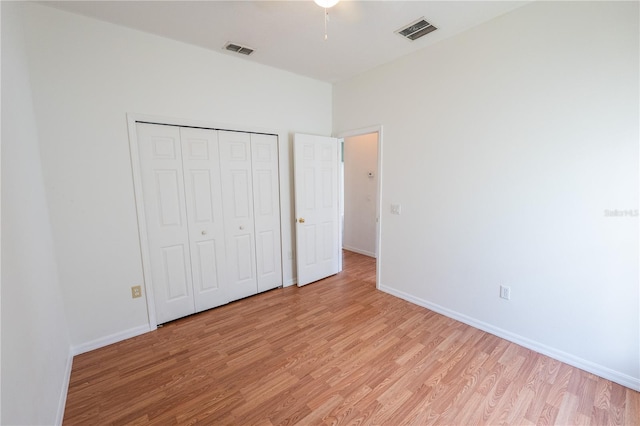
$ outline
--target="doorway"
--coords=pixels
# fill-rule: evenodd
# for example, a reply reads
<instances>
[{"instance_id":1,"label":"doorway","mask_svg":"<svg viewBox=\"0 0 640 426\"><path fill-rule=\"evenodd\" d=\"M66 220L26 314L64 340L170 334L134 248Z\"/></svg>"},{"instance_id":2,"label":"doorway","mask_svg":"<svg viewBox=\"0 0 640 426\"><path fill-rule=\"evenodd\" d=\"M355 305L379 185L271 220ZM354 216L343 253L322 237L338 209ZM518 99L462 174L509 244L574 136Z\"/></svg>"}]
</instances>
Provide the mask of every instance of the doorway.
<instances>
[{"instance_id":1,"label":"doorway","mask_svg":"<svg viewBox=\"0 0 640 426\"><path fill-rule=\"evenodd\" d=\"M378 126L341 133L339 136L342 146L342 156L340 180L340 212L342 249L368 256L376 259L376 287L378 283L378 278L380 255L379 239L380 231L380 207L382 126Z\"/></svg>"}]
</instances>

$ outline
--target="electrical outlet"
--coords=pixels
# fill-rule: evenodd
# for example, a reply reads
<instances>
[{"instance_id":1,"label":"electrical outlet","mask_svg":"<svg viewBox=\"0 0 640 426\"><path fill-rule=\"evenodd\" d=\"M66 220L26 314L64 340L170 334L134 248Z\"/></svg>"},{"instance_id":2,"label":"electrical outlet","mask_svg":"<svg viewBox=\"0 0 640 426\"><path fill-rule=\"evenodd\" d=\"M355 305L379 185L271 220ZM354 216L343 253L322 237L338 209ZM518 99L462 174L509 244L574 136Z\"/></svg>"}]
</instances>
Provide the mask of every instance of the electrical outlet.
<instances>
[{"instance_id":1,"label":"electrical outlet","mask_svg":"<svg viewBox=\"0 0 640 426\"><path fill-rule=\"evenodd\" d=\"M400 215L401 213L401 205L399 204L391 204L391 206L390 210L391 214Z\"/></svg>"},{"instance_id":2,"label":"electrical outlet","mask_svg":"<svg viewBox=\"0 0 640 426\"><path fill-rule=\"evenodd\" d=\"M510 287L501 285L500 288L500 297L507 300L510 300Z\"/></svg>"},{"instance_id":3,"label":"electrical outlet","mask_svg":"<svg viewBox=\"0 0 640 426\"><path fill-rule=\"evenodd\" d=\"M132 286L131 288L132 298L140 298L142 295L141 290L141 286L139 285L135 286Z\"/></svg>"}]
</instances>

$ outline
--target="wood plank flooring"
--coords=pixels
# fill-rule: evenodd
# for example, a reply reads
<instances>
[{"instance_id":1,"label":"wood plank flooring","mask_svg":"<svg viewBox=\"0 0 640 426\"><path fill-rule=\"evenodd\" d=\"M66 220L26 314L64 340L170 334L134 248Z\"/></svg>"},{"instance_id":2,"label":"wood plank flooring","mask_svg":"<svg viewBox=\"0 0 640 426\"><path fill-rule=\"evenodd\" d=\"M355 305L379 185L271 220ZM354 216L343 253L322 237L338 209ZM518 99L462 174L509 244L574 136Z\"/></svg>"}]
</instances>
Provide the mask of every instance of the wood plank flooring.
<instances>
[{"instance_id":1,"label":"wood plank flooring","mask_svg":"<svg viewBox=\"0 0 640 426\"><path fill-rule=\"evenodd\" d=\"M261 425L300 424L399 425L542 424L640 425L640 397L639 393L376 290L375 285L375 259L345 251L345 272L302 288L292 287L278 289L170 323L156 331L75 357L64 419L64 425L149 424Z\"/></svg>"}]
</instances>

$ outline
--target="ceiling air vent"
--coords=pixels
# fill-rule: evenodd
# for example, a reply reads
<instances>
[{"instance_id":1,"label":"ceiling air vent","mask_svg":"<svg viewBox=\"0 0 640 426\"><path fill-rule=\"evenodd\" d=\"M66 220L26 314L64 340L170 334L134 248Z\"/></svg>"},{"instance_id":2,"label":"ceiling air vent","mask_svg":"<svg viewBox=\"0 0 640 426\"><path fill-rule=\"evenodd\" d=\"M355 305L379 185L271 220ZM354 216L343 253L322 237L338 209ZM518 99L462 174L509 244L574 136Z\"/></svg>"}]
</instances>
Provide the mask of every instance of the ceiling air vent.
<instances>
[{"instance_id":1,"label":"ceiling air vent","mask_svg":"<svg viewBox=\"0 0 640 426\"><path fill-rule=\"evenodd\" d=\"M420 18L420 19L396 31L396 33L412 41L417 39L437 29L436 27L428 22L424 18Z\"/></svg>"},{"instance_id":2,"label":"ceiling air vent","mask_svg":"<svg viewBox=\"0 0 640 426\"><path fill-rule=\"evenodd\" d=\"M253 53L254 49L250 48L246 46L242 46L234 43L227 43L224 47L226 50L238 53L240 54L249 55Z\"/></svg>"}]
</instances>

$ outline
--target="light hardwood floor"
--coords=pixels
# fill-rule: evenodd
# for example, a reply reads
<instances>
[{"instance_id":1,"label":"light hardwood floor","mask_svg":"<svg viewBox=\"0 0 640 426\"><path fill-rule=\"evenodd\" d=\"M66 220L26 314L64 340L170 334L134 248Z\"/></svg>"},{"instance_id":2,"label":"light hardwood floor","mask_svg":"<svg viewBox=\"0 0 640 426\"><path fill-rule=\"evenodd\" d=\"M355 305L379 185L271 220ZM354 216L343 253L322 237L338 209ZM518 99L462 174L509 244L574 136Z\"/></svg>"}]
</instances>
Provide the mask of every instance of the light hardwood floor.
<instances>
[{"instance_id":1,"label":"light hardwood floor","mask_svg":"<svg viewBox=\"0 0 640 426\"><path fill-rule=\"evenodd\" d=\"M159 330L75 357L64 419L64 425L143 424L227 424L232 425L321 424L390 425L547 424L640 425L640 394L517 345L376 290L374 259L345 251L345 272L302 288L292 287L278 289L170 323Z\"/></svg>"}]
</instances>

